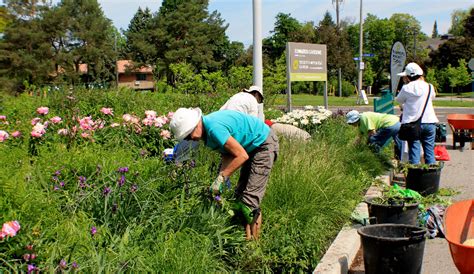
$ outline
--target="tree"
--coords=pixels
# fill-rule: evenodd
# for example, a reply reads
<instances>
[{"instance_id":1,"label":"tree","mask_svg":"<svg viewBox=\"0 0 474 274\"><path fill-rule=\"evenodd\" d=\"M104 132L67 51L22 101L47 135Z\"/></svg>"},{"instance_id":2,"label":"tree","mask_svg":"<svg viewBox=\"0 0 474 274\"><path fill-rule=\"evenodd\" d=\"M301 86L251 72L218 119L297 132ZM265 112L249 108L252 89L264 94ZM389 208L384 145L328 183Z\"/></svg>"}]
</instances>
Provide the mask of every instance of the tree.
<instances>
[{"instance_id":1,"label":"tree","mask_svg":"<svg viewBox=\"0 0 474 274\"><path fill-rule=\"evenodd\" d=\"M458 84L459 82L458 87L461 88L471 83L472 79L468 69L467 61L464 59L462 59L458 61L459 65L456 69L457 70Z\"/></svg>"},{"instance_id":2,"label":"tree","mask_svg":"<svg viewBox=\"0 0 474 274\"><path fill-rule=\"evenodd\" d=\"M21 10L20 6L16 6L17 2L11 1L7 7L7 11L10 22L5 26L3 39L0 42L0 73L1 77L0 84L2 88L11 92L18 92L22 90L24 86L24 81L30 84L42 83L48 81L49 75L54 69L51 48L49 41L41 22L41 16L50 8L46 6L39 8L34 16L27 17L15 10L16 9Z\"/></svg>"},{"instance_id":3,"label":"tree","mask_svg":"<svg viewBox=\"0 0 474 274\"><path fill-rule=\"evenodd\" d=\"M431 37L434 38L438 38L439 36L437 26L437 21L435 20L433 27L433 29Z\"/></svg>"},{"instance_id":4,"label":"tree","mask_svg":"<svg viewBox=\"0 0 474 274\"><path fill-rule=\"evenodd\" d=\"M167 76L169 82L173 83L172 74L169 69L170 64L185 62L191 64L197 72L204 69L212 71L218 69L224 60L224 47L229 43L225 31L227 27L218 12L208 13L208 0L195 0L191 1L179 0L164 0L157 15L154 19L152 36L152 40L156 48L158 66Z\"/></svg>"},{"instance_id":5,"label":"tree","mask_svg":"<svg viewBox=\"0 0 474 274\"><path fill-rule=\"evenodd\" d=\"M463 36L464 34L464 23L465 19L469 16L469 14L468 10L456 10L452 12L451 17L451 26L448 32L453 35L456 36Z\"/></svg>"},{"instance_id":6,"label":"tree","mask_svg":"<svg viewBox=\"0 0 474 274\"><path fill-rule=\"evenodd\" d=\"M51 45L54 48L56 67L60 75L64 69L64 77L75 83L81 75L88 82L100 82L109 81L114 78L114 72L116 56L114 49L114 29L110 20L104 16L103 12L98 4L97 0L62 0L59 5L46 14L44 20L44 28L49 30ZM88 68L87 75L83 75L79 68L81 64L87 64Z\"/></svg>"},{"instance_id":7,"label":"tree","mask_svg":"<svg viewBox=\"0 0 474 274\"><path fill-rule=\"evenodd\" d=\"M316 31L317 35L317 43L326 44L327 48L328 71L331 76L336 76L338 67L342 69L343 74L347 78L355 75L355 67L352 58L353 57L346 32L342 30L338 30L329 12L326 12L324 17L319 23Z\"/></svg>"},{"instance_id":8,"label":"tree","mask_svg":"<svg viewBox=\"0 0 474 274\"><path fill-rule=\"evenodd\" d=\"M273 34L268 38L264 39L263 44L263 52L268 55L272 63L279 58L285 51L287 42L300 42L293 39L296 33L301 29L301 25L295 18L291 17L291 14L277 13L274 29L269 32Z\"/></svg>"},{"instance_id":9,"label":"tree","mask_svg":"<svg viewBox=\"0 0 474 274\"><path fill-rule=\"evenodd\" d=\"M124 52L127 59L131 59L140 66L146 64L155 63L151 60L153 60L156 55L156 48L150 40L150 36L152 29L153 17L150 10L147 8L143 11L140 7L131 20L127 30L124 33L126 41L125 52Z\"/></svg>"},{"instance_id":10,"label":"tree","mask_svg":"<svg viewBox=\"0 0 474 274\"><path fill-rule=\"evenodd\" d=\"M425 41L428 37L421 31L421 24L416 18L409 14L401 13L395 13L389 19L394 25L395 38L394 41L398 41L402 42L407 50L407 59L420 63L425 58L427 54L420 48L421 42ZM415 47L415 42L416 44L416 50ZM417 57L415 61L415 56Z\"/></svg>"},{"instance_id":11,"label":"tree","mask_svg":"<svg viewBox=\"0 0 474 274\"><path fill-rule=\"evenodd\" d=\"M474 38L474 8L471 8L470 13L469 11L469 16L466 18L464 26L464 33L466 38Z\"/></svg>"}]
</instances>

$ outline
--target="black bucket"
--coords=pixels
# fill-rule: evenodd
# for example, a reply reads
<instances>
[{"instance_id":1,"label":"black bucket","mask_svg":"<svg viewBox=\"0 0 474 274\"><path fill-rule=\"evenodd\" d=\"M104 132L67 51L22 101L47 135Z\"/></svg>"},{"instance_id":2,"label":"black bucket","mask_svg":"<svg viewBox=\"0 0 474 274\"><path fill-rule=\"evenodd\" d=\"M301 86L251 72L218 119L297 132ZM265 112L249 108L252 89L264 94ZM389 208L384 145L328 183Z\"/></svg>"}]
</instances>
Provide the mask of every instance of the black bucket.
<instances>
[{"instance_id":1,"label":"black bucket","mask_svg":"<svg viewBox=\"0 0 474 274\"><path fill-rule=\"evenodd\" d=\"M374 203L374 198L369 198L364 201L368 204L369 218L371 224L393 223L398 224L416 225L418 213L418 202L411 203L408 201L400 203L394 203L386 205L382 204Z\"/></svg>"},{"instance_id":2,"label":"black bucket","mask_svg":"<svg viewBox=\"0 0 474 274\"><path fill-rule=\"evenodd\" d=\"M367 274L392 273L390 274L398 273L402 274L421 273L425 241L426 229L415 226L396 224L379 224L362 227L357 230L361 238L363 252L365 272Z\"/></svg>"},{"instance_id":3,"label":"black bucket","mask_svg":"<svg viewBox=\"0 0 474 274\"><path fill-rule=\"evenodd\" d=\"M431 168L427 169L419 168L409 168L406 178L406 188L414 190L418 192L424 196L431 194L437 193L439 186L442 166L437 168Z\"/></svg>"}]
</instances>

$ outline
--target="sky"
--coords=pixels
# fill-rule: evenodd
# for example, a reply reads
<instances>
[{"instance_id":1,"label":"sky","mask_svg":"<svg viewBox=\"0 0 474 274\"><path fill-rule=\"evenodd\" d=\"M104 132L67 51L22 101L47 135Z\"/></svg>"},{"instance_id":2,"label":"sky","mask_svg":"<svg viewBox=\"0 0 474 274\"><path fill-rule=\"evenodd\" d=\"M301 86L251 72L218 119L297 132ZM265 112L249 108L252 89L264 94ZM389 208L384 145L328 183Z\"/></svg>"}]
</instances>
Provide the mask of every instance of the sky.
<instances>
[{"instance_id":1,"label":"sky","mask_svg":"<svg viewBox=\"0 0 474 274\"><path fill-rule=\"evenodd\" d=\"M436 19L439 33L443 34L447 32L451 24L451 13L457 9L467 9L474 6L473 0L363 0L363 13L365 17L369 13L373 14L380 18L388 18L395 13L407 13L414 16L421 24L423 32L430 37ZM262 6L262 37L268 37L273 29L276 15L281 12L290 14L300 22L312 21L317 24L328 10L336 21L335 7L330 0L261 0ZM247 46L252 44L253 30L252 0L210 0L209 11L217 10L229 26L226 33L230 40L242 42ZM119 29L127 29L129 22L139 7L148 7L153 13L159 10L162 0L98 0L106 16L113 21L114 25ZM360 0L344 0L340 10L340 18L350 20L355 23L359 22Z\"/></svg>"}]
</instances>

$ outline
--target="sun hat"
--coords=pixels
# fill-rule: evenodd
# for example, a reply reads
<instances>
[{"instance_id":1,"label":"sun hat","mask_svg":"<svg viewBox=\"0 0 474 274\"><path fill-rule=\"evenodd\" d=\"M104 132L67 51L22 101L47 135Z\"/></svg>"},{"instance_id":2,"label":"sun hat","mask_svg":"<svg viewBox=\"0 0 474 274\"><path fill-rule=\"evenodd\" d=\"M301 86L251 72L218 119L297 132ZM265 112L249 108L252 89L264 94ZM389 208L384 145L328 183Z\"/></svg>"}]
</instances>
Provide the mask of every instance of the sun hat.
<instances>
[{"instance_id":1,"label":"sun hat","mask_svg":"<svg viewBox=\"0 0 474 274\"><path fill-rule=\"evenodd\" d=\"M252 86L251 86L247 89L244 88L243 91L250 93L250 92L255 91L257 91L261 96L263 100L263 96L264 98L261 88L258 86L254 85Z\"/></svg>"},{"instance_id":2,"label":"sun hat","mask_svg":"<svg viewBox=\"0 0 474 274\"><path fill-rule=\"evenodd\" d=\"M419 65L415 63L412 62L412 63L407 64L404 71L400 73L396 74L399 76L408 76L413 77L419 75L419 76L423 75L423 71Z\"/></svg>"},{"instance_id":3,"label":"sun hat","mask_svg":"<svg viewBox=\"0 0 474 274\"><path fill-rule=\"evenodd\" d=\"M201 109L197 108L180 108L174 113L170 123L170 128L174 135L177 140L181 141L185 138L194 130L201 118L202 114Z\"/></svg>"},{"instance_id":4,"label":"sun hat","mask_svg":"<svg viewBox=\"0 0 474 274\"><path fill-rule=\"evenodd\" d=\"M346 115L346 121L348 124L352 124L358 122L360 118L360 113L356 110L350 110Z\"/></svg>"}]
</instances>

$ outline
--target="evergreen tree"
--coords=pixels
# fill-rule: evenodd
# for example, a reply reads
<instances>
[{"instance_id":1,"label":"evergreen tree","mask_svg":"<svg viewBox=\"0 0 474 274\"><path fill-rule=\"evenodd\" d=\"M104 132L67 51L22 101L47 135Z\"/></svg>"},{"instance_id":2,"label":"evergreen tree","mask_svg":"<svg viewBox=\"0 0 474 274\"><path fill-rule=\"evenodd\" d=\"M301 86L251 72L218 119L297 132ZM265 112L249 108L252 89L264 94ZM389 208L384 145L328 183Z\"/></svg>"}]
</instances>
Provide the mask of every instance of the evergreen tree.
<instances>
[{"instance_id":1,"label":"evergreen tree","mask_svg":"<svg viewBox=\"0 0 474 274\"><path fill-rule=\"evenodd\" d=\"M49 29L53 40L53 47L55 51L55 60L58 71L64 70L63 76L74 82L81 76L85 82L98 82L111 81L114 77L114 73L116 54L114 47L114 29L110 20L104 16L103 12L96 0L62 0L60 4L53 10L45 16L45 29ZM86 76L82 74L78 67L82 64L87 64L88 68L88 72Z\"/></svg>"},{"instance_id":2,"label":"evergreen tree","mask_svg":"<svg viewBox=\"0 0 474 274\"><path fill-rule=\"evenodd\" d=\"M435 38L439 37L437 26L437 21L435 20L433 27L432 36L430 37Z\"/></svg>"},{"instance_id":3,"label":"evergreen tree","mask_svg":"<svg viewBox=\"0 0 474 274\"><path fill-rule=\"evenodd\" d=\"M156 56L156 48L153 44L150 38L151 33L152 29L153 17L150 10L147 8L143 10L139 8L132 19L129 25L127 30L124 34L126 39L125 54L126 58L132 60L136 63L141 65L146 64L154 64L154 56Z\"/></svg>"},{"instance_id":4,"label":"evergreen tree","mask_svg":"<svg viewBox=\"0 0 474 274\"><path fill-rule=\"evenodd\" d=\"M164 0L157 15L154 20L152 37L152 42L156 47L156 54L158 62L158 67L162 69L166 74L169 82L172 82L172 76L169 69L170 64L184 62L191 64L197 72L203 69L214 70L218 69L224 59L223 49L228 43L228 39L225 34L226 27L218 12L208 13L208 0L194 0L190 1L180 0Z\"/></svg>"}]
</instances>

